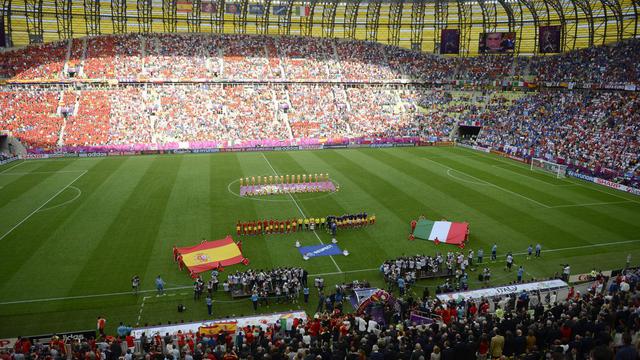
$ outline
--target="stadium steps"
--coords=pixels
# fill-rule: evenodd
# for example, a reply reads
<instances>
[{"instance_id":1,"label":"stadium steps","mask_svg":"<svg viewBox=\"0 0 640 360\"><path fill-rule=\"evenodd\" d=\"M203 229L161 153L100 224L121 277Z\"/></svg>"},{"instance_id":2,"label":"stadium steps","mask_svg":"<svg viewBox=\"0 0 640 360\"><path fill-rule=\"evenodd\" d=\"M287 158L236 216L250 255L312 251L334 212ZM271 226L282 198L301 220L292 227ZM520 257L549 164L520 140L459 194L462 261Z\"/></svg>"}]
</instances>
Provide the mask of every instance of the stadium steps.
<instances>
[{"instance_id":1,"label":"stadium steps","mask_svg":"<svg viewBox=\"0 0 640 360\"><path fill-rule=\"evenodd\" d=\"M63 69L63 74L65 74L64 78L65 76L66 78L66 74L68 74L68 67L71 57L72 48L72 44L73 40L72 39L68 39L67 42L67 50L65 58L65 63Z\"/></svg>"},{"instance_id":2,"label":"stadium steps","mask_svg":"<svg viewBox=\"0 0 640 360\"><path fill-rule=\"evenodd\" d=\"M143 73L147 72L145 70L145 63L144 59L146 58L146 37L142 36L141 38L140 36L140 42L141 52L140 50L141 56L141 72ZM146 87L145 85L145 89L146 91Z\"/></svg>"},{"instance_id":3,"label":"stadium steps","mask_svg":"<svg viewBox=\"0 0 640 360\"><path fill-rule=\"evenodd\" d=\"M331 46L333 55L333 60L338 64L337 69L338 67L339 76L339 80L343 80L342 68L335 41L331 42ZM330 74L330 73L329 69L327 64L327 73Z\"/></svg>"},{"instance_id":4,"label":"stadium steps","mask_svg":"<svg viewBox=\"0 0 640 360\"><path fill-rule=\"evenodd\" d=\"M84 77L84 65L86 60L87 52L88 45L87 38L83 38L82 40L83 44L83 48L80 63L80 67L78 75L81 77Z\"/></svg>"},{"instance_id":5,"label":"stadium steps","mask_svg":"<svg viewBox=\"0 0 640 360\"><path fill-rule=\"evenodd\" d=\"M64 104L64 100L65 92L64 90L61 90L58 100L57 115L62 117L62 125L60 128L58 136L57 146L59 146L59 147L64 145L64 135L66 127L66 117L62 116L61 108Z\"/></svg>"}]
</instances>

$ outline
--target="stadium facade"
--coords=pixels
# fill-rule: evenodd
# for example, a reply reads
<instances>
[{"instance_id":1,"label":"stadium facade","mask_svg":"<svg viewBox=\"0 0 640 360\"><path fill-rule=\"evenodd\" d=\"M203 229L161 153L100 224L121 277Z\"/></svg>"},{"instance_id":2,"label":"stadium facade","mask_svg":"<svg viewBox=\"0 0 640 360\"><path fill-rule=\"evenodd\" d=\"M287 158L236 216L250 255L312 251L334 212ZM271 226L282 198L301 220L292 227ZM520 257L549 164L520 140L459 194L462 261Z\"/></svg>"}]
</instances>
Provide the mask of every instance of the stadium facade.
<instances>
[{"instance_id":1,"label":"stadium facade","mask_svg":"<svg viewBox=\"0 0 640 360\"><path fill-rule=\"evenodd\" d=\"M566 51L638 37L638 0L486 0L474 1L454 0L414 1L318 1L302 2L290 0L276 1L218 0L3 0L0 27L7 47L104 34L141 33L205 33L291 35L344 38L379 42L432 53L446 53L469 57L483 51L483 42L488 34L499 33L510 41L510 52L523 55ZM456 40L457 46L445 47L445 36Z\"/></svg>"}]
</instances>

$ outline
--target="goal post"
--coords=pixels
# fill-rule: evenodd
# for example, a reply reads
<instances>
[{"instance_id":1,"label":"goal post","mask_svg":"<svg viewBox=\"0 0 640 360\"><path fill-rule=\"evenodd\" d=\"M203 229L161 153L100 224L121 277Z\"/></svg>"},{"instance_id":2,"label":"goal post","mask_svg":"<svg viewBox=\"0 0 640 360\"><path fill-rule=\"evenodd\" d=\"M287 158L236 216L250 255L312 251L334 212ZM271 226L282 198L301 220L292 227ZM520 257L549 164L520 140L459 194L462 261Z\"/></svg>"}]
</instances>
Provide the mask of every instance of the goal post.
<instances>
[{"instance_id":1,"label":"goal post","mask_svg":"<svg viewBox=\"0 0 640 360\"><path fill-rule=\"evenodd\" d=\"M533 158L531 161L531 171L541 171L549 173L554 174L556 178L566 178L567 166L546 160L538 158Z\"/></svg>"}]
</instances>

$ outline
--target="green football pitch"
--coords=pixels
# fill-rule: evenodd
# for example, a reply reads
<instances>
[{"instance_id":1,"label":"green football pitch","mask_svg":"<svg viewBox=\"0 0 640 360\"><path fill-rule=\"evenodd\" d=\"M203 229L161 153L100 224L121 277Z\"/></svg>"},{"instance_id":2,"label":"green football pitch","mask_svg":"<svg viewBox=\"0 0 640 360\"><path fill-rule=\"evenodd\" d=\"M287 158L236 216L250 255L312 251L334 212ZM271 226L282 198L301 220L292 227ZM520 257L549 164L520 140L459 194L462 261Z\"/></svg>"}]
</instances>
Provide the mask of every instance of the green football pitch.
<instances>
[{"instance_id":1,"label":"green football pitch","mask_svg":"<svg viewBox=\"0 0 640 360\"><path fill-rule=\"evenodd\" d=\"M196 245L203 239L219 239L235 232L235 221L267 218L317 217L364 211L377 217L376 224L367 228L342 230L338 233L339 247L349 250L350 256L319 257L304 261L294 245L297 239L304 245L316 245L332 241L325 232L243 237L243 251L254 269L266 269L281 266L304 266L313 277L321 273L328 285L365 278L377 286L385 286L378 269L383 261L404 255L427 254L458 248L422 240L407 241L410 220L422 215L432 220L469 221L471 233L467 249L483 248L486 255L495 241L501 260L492 265L495 285L512 282L516 275L502 270L505 252L516 252L516 264L524 264L527 279L548 277L561 270L561 264L570 263L574 273L623 267L629 253L635 265L640 259L640 201L638 197L573 179L557 179L551 174L530 171L529 166L502 158L461 148L447 147L231 153L38 160L10 163L0 169L0 337L93 329L98 315L106 316L110 332L121 322L141 325L207 319L205 304L193 301L190 278L172 262L172 246ZM239 177L274 175L326 173L341 186L338 192L252 198L238 197ZM214 297L214 318L254 314L248 299L235 300L221 291ZM309 304L276 304L258 309L260 313L302 308L313 314L318 299L312 295ZM528 260L522 254L529 244L542 243L543 258ZM155 297L154 281L161 274L169 288L167 296ZM141 294L131 295L130 278L135 274L141 275ZM443 280L420 281L413 290L420 295L423 287L439 285ZM175 310L179 303L185 304L188 311L180 314ZM470 285L478 288L477 275L472 272ZM243 264L227 268L225 273L246 268Z\"/></svg>"}]
</instances>

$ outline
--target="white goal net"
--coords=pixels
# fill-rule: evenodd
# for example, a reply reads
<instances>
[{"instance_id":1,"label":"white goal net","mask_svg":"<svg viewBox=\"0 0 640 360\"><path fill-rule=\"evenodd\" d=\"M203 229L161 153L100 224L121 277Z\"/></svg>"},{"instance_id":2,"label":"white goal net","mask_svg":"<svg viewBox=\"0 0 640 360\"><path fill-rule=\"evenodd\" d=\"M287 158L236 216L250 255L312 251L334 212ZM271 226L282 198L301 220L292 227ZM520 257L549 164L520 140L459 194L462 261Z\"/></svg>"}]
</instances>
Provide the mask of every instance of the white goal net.
<instances>
[{"instance_id":1,"label":"white goal net","mask_svg":"<svg viewBox=\"0 0 640 360\"><path fill-rule=\"evenodd\" d=\"M557 164L557 163L537 158L533 158L531 161L531 171L541 171L549 173L554 174L556 178L562 178L566 177L567 166L565 165Z\"/></svg>"}]
</instances>

